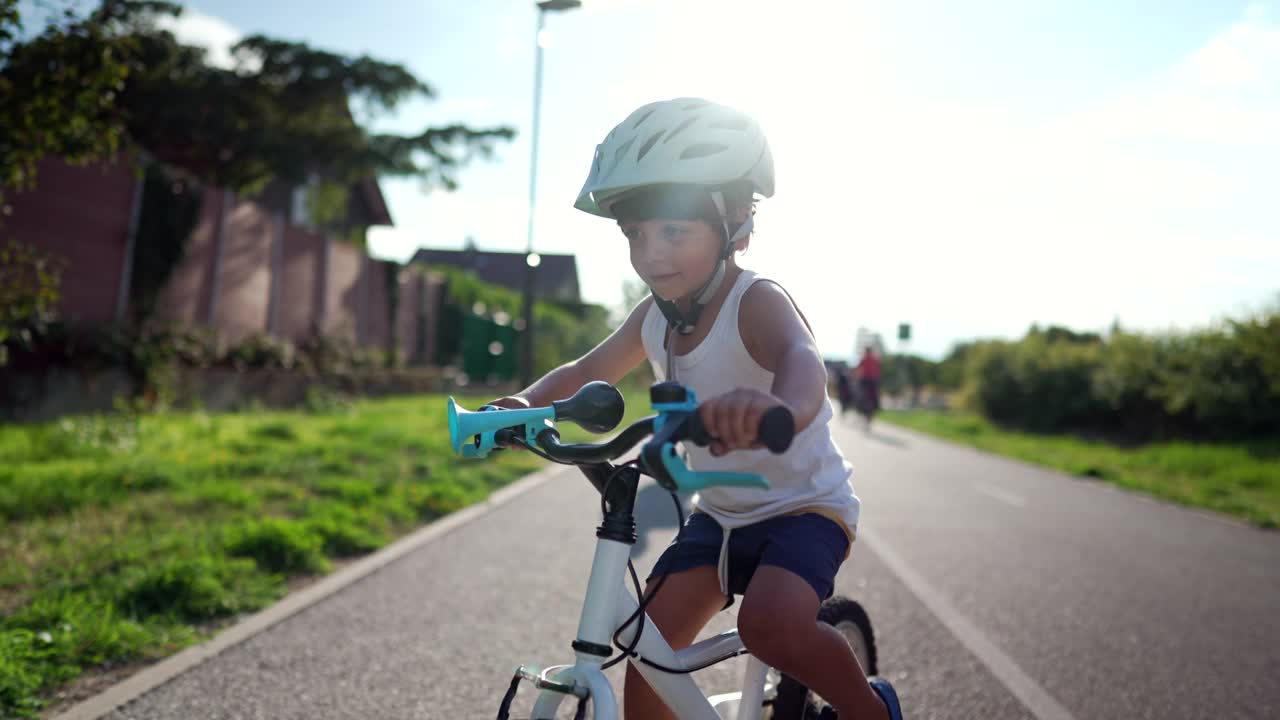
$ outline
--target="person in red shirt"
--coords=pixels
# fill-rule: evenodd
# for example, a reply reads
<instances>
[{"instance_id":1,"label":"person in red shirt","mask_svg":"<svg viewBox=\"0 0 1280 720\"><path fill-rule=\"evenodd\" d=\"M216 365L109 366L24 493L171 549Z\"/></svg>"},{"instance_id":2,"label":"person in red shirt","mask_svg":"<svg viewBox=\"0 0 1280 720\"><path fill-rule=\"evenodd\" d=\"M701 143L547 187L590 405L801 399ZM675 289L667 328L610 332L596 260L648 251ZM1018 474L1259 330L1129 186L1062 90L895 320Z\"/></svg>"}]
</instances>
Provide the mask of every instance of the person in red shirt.
<instances>
[{"instance_id":1,"label":"person in red shirt","mask_svg":"<svg viewBox=\"0 0 1280 720\"><path fill-rule=\"evenodd\" d=\"M862 357L854 372L859 388L861 398L866 404L865 414L868 418L880 408L879 391L881 372L881 361L869 346L864 348Z\"/></svg>"}]
</instances>

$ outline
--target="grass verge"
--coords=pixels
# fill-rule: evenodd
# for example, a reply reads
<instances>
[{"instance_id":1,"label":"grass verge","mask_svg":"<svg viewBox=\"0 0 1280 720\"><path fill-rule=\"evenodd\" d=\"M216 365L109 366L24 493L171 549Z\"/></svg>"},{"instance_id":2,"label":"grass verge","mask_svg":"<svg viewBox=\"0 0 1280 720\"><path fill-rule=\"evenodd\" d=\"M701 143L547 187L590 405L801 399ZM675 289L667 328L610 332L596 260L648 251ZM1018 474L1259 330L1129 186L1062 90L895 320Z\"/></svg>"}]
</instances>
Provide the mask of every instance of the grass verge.
<instances>
[{"instance_id":1,"label":"grass verge","mask_svg":"<svg viewBox=\"0 0 1280 720\"><path fill-rule=\"evenodd\" d=\"M1188 506L1206 508L1239 517L1261 527L1274 528L1280 523L1280 442L1209 444L1182 442L1155 443L1133 448L1124 448L1102 442L1055 435L1040 435L1002 430L977 415L913 410L883 412L885 421L973 447L1136 490Z\"/></svg>"},{"instance_id":2,"label":"grass verge","mask_svg":"<svg viewBox=\"0 0 1280 720\"><path fill-rule=\"evenodd\" d=\"M542 462L528 453L499 453L484 461L456 459L450 450L444 396L314 403L310 411L225 414L188 413L71 417L50 423L0 428L0 596L0 717L34 717L74 679L89 670L104 671L165 657L201 639L238 616L267 606L286 594L290 581L327 572L335 561L368 553L424 523L488 497L490 492L536 469ZM629 397L627 422L647 412L643 396ZM458 402L473 409L488 397L466 397ZM565 437L583 439L587 435L565 424Z\"/></svg>"}]
</instances>

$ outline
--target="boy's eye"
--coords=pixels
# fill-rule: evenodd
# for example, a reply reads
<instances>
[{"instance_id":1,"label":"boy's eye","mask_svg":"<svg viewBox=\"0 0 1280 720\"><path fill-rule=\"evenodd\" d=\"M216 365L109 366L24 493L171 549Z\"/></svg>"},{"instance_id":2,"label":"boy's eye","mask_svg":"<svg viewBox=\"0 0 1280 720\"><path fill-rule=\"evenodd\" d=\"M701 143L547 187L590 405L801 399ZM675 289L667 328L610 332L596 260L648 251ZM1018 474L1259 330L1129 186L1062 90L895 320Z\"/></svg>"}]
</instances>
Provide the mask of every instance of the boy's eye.
<instances>
[{"instance_id":1,"label":"boy's eye","mask_svg":"<svg viewBox=\"0 0 1280 720\"><path fill-rule=\"evenodd\" d=\"M677 225L669 224L664 226L663 230L664 236L669 239L676 239L683 235L685 231L684 227Z\"/></svg>"}]
</instances>

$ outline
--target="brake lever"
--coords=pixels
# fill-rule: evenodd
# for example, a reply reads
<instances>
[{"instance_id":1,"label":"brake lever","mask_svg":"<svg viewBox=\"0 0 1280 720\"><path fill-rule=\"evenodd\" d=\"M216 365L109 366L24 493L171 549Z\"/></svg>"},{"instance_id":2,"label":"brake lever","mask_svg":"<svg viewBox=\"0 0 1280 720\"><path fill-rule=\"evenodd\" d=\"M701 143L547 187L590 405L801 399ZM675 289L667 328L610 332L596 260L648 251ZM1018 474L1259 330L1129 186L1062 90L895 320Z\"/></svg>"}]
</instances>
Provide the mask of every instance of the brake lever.
<instances>
[{"instance_id":1,"label":"brake lever","mask_svg":"<svg viewBox=\"0 0 1280 720\"><path fill-rule=\"evenodd\" d=\"M729 485L769 489L769 483L763 476L753 473L697 471L689 468L676 451L674 438L679 437L692 441L690 429L685 426L695 422L695 413L682 410L663 412L663 422L655 424L656 429L651 440L643 446L640 455L644 472L654 478L660 486L669 491L695 491L715 485Z\"/></svg>"},{"instance_id":2,"label":"brake lever","mask_svg":"<svg viewBox=\"0 0 1280 720\"><path fill-rule=\"evenodd\" d=\"M683 431L685 423L689 422L695 403L673 404L665 407L655 404L654 408L659 411L650 440L643 445L640 454L641 464L645 473L654 478L660 486L670 491L675 491L679 485L667 465L667 447L674 456L675 438Z\"/></svg>"},{"instance_id":3,"label":"brake lever","mask_svg":"<svg viewBox=\"0 0 1280 720\"><path fill-rule=\"evenodd\" d=\"M698 402L693 390L684 389L683 400L654 403L653 408L660 412L654 423L654 430L650 441L643 446L640 457L644 472L654 478L661 487L673 492L679 490L694 491L714 485L729 485L769 489L769 483L763 476L751 473L697 471L690 469L675 450L676 438L702 445L709 444L712 439L697 417Z\"/></svg>"},{"instance_id":4,"label":"brake lever","mask_svg":"<svg viewBox=\"0 0 1280 720\"><path fill-rule=\"evenodd\" d=\"M688 468L671 443L666 443L660 449L660 459L663 471L663 479L656 478L661 486L671 491L698 491L713 486L727 486L752 487L767 490L770 486L766 478L756 473L697 471Z\"/></svg>"}]
</instances>

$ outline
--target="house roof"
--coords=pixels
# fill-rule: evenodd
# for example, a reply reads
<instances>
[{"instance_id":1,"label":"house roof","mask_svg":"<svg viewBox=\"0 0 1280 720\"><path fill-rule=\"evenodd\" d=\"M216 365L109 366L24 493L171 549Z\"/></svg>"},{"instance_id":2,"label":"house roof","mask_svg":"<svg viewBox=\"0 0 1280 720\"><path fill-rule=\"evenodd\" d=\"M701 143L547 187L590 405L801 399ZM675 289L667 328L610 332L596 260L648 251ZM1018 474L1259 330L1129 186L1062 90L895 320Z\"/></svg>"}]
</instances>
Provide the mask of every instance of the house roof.
<instances>
[{"instance_id":1,"label":"house roof","mask_svg":"<svg viewBox=\"0 0 1280 720\"><path fill-rule=\"evenodd\" d=\"M412 261L459 268L471 271L481 280L519 292L523 289L525 269L525 254L521 252L500 252L471 249L457 250L442 250L422 248L414 256ZM541 261L536 274L536 291L539 297L577 302L580 298L575 256L571 254L540 254Z\"/></svg>"},{"instance_id":2,"label":"house roof","mask_svg":"<svg viewBox=\"0 0 1280 720\"><path fill-rule=\"evenodd\" d=\"M369 225L390 226L394 225L377 179L373 177L366 177L359 181L359 186L369 213Z\"/></svg>"}]
</instances>

